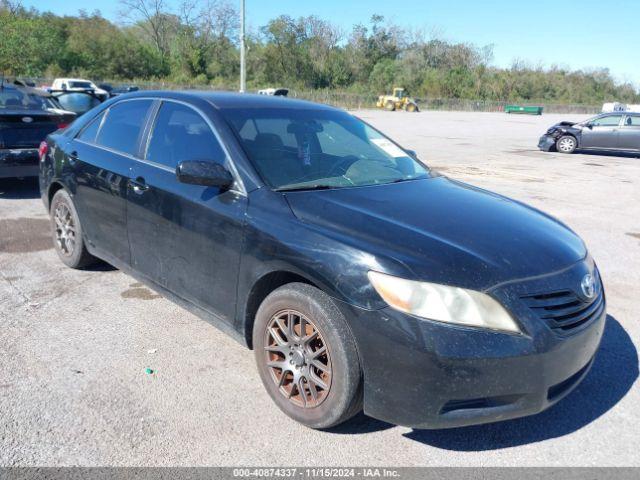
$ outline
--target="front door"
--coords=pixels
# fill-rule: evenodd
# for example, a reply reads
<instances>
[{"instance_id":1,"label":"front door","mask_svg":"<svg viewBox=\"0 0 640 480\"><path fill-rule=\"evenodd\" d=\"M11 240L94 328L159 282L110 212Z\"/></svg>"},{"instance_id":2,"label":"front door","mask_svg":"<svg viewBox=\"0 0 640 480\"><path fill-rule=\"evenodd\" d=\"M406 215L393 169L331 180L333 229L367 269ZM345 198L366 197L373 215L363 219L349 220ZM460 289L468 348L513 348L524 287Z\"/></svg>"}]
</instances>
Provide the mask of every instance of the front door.
<instances>
[{"instance_id":1,"label":"front door","mask_svg":"<svg viewBox=\"0 0 640 480\"><path fill-rule=\"evenodd\" d=\"M199 112L184 104L171 101L162 101L149 137L145 159L136 163L131 175L132 181L128 190L128 235L131 248L131 266L148 278L176 295L228 320L233 319L235 314L236 287L243 235L244 216L247 203L245 195L234 189L223 191L218 188L178 183L175 171L179 162L189 160L204 160L228 165L229 159L209 124Z\"/></svg>"},{"instance_id":2,"label":"front door","mask_svg":"<svg viewBox=\"0 0 640 480\"><path fill-rule=\"evenodd\" d=\"M589 124L582 129L581 140L581 147L586 148L595 148L610 149L617 148L618 144L618 130L623 117L623 114L611 114L591 120Z\"/></svg>"},{"instance_id":3,"label":"front door","mask_svg":"<svg viewBox=\"0 0 640 480\"><path fill-rule=\"evenodd\" d=\"M640 115L627 115L619 132L619 144L618 148L626 150L640 150Z\"/></svg>"},{"instance_id":4,"label":"front door","mask_svg":"<svg viewBox=\"0 0 640 480\"><path fill-rule=\"evenodd\" d=\"M83 226L85 236L89 244L102 256L129 264L130 249L127 236L126 219L126 209L127 187L131 168L133 167L148 114L152 101L141 99L124 101L115 104L99 115L80 132L77 137L65 146L65 152L76 183L74 201Z\"/></svg>"}]
</instances>

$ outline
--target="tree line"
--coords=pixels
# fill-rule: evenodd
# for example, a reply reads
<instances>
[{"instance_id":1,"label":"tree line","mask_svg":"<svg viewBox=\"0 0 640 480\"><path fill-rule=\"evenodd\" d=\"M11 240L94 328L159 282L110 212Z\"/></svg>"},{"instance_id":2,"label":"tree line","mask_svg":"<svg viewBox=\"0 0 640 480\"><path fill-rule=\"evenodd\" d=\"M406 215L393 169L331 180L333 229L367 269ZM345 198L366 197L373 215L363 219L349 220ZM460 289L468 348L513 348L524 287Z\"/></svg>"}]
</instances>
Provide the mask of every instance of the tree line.
<instances>
[{"instance_id":1,"label":"tree line","mask_svg":"<svg viewBox=\"0 0 640 480\"><path fill-rule=\"evenodd\" d=\"M246 37L248 85L251 89L280 86L302 90L321 89L367 94L388 92L393 86L405 86L415 97L507 101L538 101L577 104L595 104L606 101L640 103L640 93L634 85L616 81L607 69L572 70L559 66L545 68L515 60L510 68L499 68L493 65L492 47L446 41L436 35L408 29L387 21L378 15L345 31L330 22L313 15L296 19L282 14L250 33ZM164 0L120 0L121 13L117 22L108 21L98 12L80 11L77 16L63 16L24 7L14 0L0 0L0 74L36 77L76 76L123 81L156 81L236 89L239 75L238 10L225 0L184 0L173 8Z\"/></svg>"}]
</instances>

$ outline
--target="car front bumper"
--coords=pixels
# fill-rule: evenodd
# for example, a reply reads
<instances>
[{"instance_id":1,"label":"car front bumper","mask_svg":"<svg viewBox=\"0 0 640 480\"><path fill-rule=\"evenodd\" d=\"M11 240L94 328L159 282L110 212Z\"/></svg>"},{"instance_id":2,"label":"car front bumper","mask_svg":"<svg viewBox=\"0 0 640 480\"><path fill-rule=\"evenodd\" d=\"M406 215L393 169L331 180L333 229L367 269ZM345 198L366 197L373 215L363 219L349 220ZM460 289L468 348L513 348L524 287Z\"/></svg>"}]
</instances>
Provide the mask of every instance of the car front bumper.
<instances>
[{"instance_id":1,"label":"car front bumper","mask_svg":"<svg viewBox=\"0 0 640 480\"><path fill-rule=\"evenodd\" d=\"M39 172L38 148L30 148L28 149L4 149L0 150L0 178L27 177L38 176Z\"/></svg>"},{"instance_id":2,"label":"car front bumper","mask_svg":"<svg viewBox=\"0 0 640 480\"><path fill-rule=\"evenodd\" d=\"M530 307L520 305L509 309L522 326L525 334L518 335L454 326L413 317L389 308L373 311L342 305L356 339L364 374L364 409L366 414L381 420L410 427L431 429L456 427L500 421L539 413L557 402L573 390L587 374L592 364L604 330L606 316L603 291L602 306L589 321L569 333L557 333L539 318L528 314ZM491 293L506 304L513 301L522 285L512 285ZM585 268L582 263L561 276L582 278ZM545 279L535 279L538 286L548 283Z\"/></svg>"},{"instance_id":3,"label":"car front bumper","mask_svg":"<svg viewBox=\"0 0 640 480\"><path fill-rule=\"evenodd\" d=\"M555 149L555 145L556 139L553 137L549 135L543 135L539 140L538 144L538 148L543 151L550 151L554 149Z\"/></svg>"}]
</instances>

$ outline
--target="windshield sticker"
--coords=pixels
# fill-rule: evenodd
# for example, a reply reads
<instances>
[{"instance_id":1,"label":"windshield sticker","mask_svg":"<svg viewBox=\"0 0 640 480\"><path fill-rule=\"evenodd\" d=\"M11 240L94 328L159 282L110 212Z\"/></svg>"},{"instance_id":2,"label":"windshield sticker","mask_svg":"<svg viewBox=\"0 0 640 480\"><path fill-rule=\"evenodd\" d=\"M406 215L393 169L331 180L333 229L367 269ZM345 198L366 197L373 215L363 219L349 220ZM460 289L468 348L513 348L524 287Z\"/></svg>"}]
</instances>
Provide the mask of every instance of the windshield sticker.
<instances>
[{"instance_id":1,"label":"windshield sticker","mask_svg":"<svg viewBox=\"0 0 640 480\"><path fill-rule=\"evenodd\" d=\"M389 155L395 158L403 157L407 157L407 153L405 152L390 141L386 139L382 138L376 139L371 139L371 142L375 144L379 148Z\"/></svg>"}]
</instances>

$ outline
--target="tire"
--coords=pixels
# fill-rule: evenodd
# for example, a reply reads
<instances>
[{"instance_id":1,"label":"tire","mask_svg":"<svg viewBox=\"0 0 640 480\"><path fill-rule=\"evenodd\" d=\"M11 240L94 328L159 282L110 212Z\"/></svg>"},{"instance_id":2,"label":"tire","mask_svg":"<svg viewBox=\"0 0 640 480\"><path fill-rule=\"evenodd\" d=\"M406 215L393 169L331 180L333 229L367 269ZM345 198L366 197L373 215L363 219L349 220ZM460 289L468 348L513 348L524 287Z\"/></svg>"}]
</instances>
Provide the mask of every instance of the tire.
<instances>
[{"instance_id":1,"label":"tire","mask_svg":"<svg viewBox=\"0 0 640 480\"><path fill-rule=\"evenodd\" d=\"M87 251L83 236L83 232L78 215L70 195L64 190L59 190L54 196L51 202L50 211L50 217L52 228L52 235L55 250L62 262L69 267L77 269L85 267L94 263L98 260Z\"/></svg>"},{"instance_id":2,"label":"tire","mask_svg":"<svg viewBox=\"0 0 640 480\"><path fill-rule=\"evenodd\" d=\"M362 373L354 339L341 312L324 292L310 285L299 283L291 283L274 290L263 302L257 312L253 330L253 345L257 366L263 385L277 406L289 417L311 428L322 429L333 427L346 421L362 410ZM321 365L325 371L319 369L314 365ZM305 336L314 340L305 342Z\"/></svg>"},{"instance_id":3,"label":"tire","mask_svg":"<svg viewBox=\"0 0 640 480\"><path fill-rule=\"evenodd\" d=\"M411 103L407 105L406 110L408 112L417 112L418 110L418 109L417 105Z\"/></svg>"},{"instance_id":4,"label":"tire","mask_svg":"<svg viewBox=\"0 0 640 480\"><path fill-rule=\"evenodd\" d=\"M385 109L388 111L395 111L396 107L394 102L390 100L388 100L385 104Z\"/></svg>"},{"instance_id":5,"label":"tire","mask_svg":"<svg viewBox=\"0 0 640 480\"><path fill-rule=\"evenodd\" d=\"M576 150L577 146L577 142L576 138L570 135L562 135L556 142L556 150L561 153L570 154Z\"/></svg>"}]
</instances>

